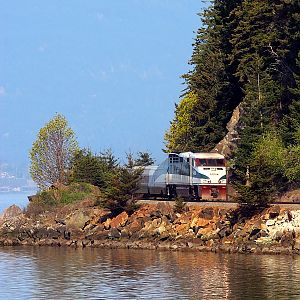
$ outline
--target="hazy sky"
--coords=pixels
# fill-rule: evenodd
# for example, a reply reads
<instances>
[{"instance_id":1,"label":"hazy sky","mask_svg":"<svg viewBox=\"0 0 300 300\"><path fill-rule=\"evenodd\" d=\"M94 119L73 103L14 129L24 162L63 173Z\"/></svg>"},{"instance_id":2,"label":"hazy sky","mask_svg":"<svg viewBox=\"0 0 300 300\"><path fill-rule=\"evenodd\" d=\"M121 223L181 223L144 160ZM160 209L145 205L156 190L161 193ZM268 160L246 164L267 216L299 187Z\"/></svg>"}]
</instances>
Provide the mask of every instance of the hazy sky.
<instances>
[{"instance_id":1,"label":"hazy sky","mask_svg":"<svg viewBox=\"0 0 300 300\"><path fill-rule=\"evenodd\" d=\"M184 88L183 81L180 76L189 70L188 61L191 55L194 33L200 25L200 18L196 15L202 10L203 4L201 0L35 0L1 0L0 18L0 163L7 162L19 164L28 161L28 152L40 128L58 112L66 116L77 136L81 147L89 147L96 152L110 147L121 158L126 151L149 150L158 161L163 160L163 136L174 114L174 104Z\"/></svg>"}]
</instances>

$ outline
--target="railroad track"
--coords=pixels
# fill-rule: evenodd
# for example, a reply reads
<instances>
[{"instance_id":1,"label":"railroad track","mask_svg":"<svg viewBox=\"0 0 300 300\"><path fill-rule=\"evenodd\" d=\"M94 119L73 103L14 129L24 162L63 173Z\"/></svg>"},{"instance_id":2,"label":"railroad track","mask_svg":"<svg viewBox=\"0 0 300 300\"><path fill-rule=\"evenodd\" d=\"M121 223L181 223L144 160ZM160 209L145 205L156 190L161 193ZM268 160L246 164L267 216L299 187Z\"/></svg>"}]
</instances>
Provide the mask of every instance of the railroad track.
<instances>
[{"instance_id":1,"label":"railroad track","mask_svg":"<svg viewBox=\"0 0 300 300\"><path fill-rule=\"evenodd\" d=\"M236 208L240 205L239 204L238 202L230 201L212 201L207 200L203 201L196 201L186 202L187 206L211 207L221 207L232 208ZM298 209L300 210L300 201L296 201L298 202L275 202L270 204L270 206L272 206L279 205L281 208ZM157 199L153 200L147 199L139 199L138 202L142 204L152 204L165 203L169 203L172 207L175 203L175 200Z\"/></svg>"}]
</instances>

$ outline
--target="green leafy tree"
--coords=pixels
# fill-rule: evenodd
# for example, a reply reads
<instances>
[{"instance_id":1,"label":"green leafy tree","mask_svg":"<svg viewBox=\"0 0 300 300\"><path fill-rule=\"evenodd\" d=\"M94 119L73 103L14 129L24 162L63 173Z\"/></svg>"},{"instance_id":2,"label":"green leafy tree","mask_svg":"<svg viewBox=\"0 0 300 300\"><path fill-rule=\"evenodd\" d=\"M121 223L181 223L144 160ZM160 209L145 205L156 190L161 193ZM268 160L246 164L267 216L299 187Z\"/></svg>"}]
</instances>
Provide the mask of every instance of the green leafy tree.
<instances>
[{"instance_id":1,"label":"green leafy tree","mask_svg":"<svg viewBox=\"0 0 300 300\"><path fill-rule=\"evenodd\" d=\"M171 124L169 130L165 133L166 149L167 152L178 152L191 151L194 147L194 140L193 138L195 134L195 123L193 118L193 114L197 106L198 102L198 98L196 94L191 92L184 97L176 107L175 112L175 117Z\"/></svg>"},{"instance_id":2,"label":"green leafy tree","mask_svg":"<svg viewBox=\"0 0 300 300\"><path fill-rule=\"evenodd\" d=\"M248 160L248 172L244 171L240 172L240 179L236 185L240 195L239 200L242 202L264 205L268 204L282 193L293 188L299 188L300 182L300 126L295 134L296 144L290 145L286 147L278 132L272 131L265 134L254 144L253 151Z\"/></svg>"},{"instance_id":3,"label":"green leafy tree","mask_svg":"<svg viewBox=\"0 0 300 300\"><path fill-rule=\"evenodd\" d=\"M242 183L237 183L236 185L240 194L239 201L242 202L252 203L262 205L266 205L271 202L282 192L287 188L288 179L285 175L285 164L286 150L280 137L275 132L270 132L261 137L256 143L250 158L248 168L249 174L245 173L241 174L243 178Z\"/></svg>"},{"instance_id":4,"label":"green leafy tree","mask_svg":"<svg viewBox=\"0 0 300 300\"><path fill-rule=\"evenodd\" d=\"M294 144L287 147L287 151L285 158L285 174L289 180L291 182L295 183L299 185L300 183L300 125L295 133L294 131Z\"/></svg>"},{"instance_id":5,"label":"green leafy tree","mask_svg":"<svg viewBox=\"0 0 300 300\"><path fill-rule=\"evenodd\" d=\"M289 180L291 182L297 184L297 187L299 187L300 181L300 144L296 146L289 146L285 162L285 175Z\"/></svg>"},{"instance_id":6,"label":"green leafy tree","mask_svg":"<svg viewBox=\"0 0 300 300\"><path fill-rule=\"evenodd\" d=\"M71 162L75 154L78 149L78 145L73 130L68 125L66 118L60 114L56 114L39 132L36 140L33 144L30 154L31 163L30 172L32 178L37 184L40 189L46 189L54 184L66 184L68 176L71 166Z\"/></svg>"},{"instance_id":7,"label":"green leafy tree","mask_svg":"<svg viewBox=\"0 0 300 300\"><path fill-rule=\"evenodd\" d=\"M246 172L246 166L250 164L251 157L256 145L256 144L263 134L272 130L276 131L276 126L278 126L277 101L281 96L281 88L272 78L268 71L264 66L261 57L255 54L256 57L247 66L247 72L244 70L245 74L247 74L248 81L244 88L245 94L241 107L243 111L240 121L239 134L240 137L239 146L235 154L235 165L238 171Z\"/></svg>"}]
</instances>

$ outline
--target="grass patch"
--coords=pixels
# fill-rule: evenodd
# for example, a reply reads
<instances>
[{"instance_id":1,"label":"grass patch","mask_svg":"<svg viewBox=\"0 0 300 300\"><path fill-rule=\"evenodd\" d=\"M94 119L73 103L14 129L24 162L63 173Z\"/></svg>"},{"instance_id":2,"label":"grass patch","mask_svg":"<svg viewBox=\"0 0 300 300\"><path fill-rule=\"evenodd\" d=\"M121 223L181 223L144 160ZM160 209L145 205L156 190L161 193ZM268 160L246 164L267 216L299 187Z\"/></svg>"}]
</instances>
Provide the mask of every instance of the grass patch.
<instances>
[{"instance_id":1,"label":"grass patch","mask_svg":"<svg viewBox=\"0 0 300 300\"><path fill-rule=\"evenodd\" d=\"M33 196L25 211L27 215L35 216L40 214L46 211L50 211L59 206L64 205L70 204L78 202L89 199L96 201L100 196L100 190L96 187L90 184L86 183L73 183L68 186L61 186L58 188L51 188L48 190L42 191Z\"/></svg>"}]
</instances>

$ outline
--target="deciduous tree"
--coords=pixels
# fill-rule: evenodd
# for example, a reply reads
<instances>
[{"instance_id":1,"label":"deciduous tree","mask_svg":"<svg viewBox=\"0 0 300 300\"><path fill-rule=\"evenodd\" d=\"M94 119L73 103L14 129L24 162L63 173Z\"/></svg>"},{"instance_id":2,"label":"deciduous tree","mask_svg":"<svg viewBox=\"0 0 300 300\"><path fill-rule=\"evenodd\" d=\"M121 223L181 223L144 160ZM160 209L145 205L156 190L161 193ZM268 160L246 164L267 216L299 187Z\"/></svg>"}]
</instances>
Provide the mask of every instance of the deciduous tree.
<instances>
[{"instance_id":1,"label":"deciduous tree","mask_svg":"<svg viewBox=\"0 0 300 300\"><path fill-rule=\"evenodd\" d=\"M39 132L36 140L33 144L30 154L31 163L30 172L32 178L42 190L47 188L54 184L66 184L67 182L68 173L71 167L71 162L75 153L78 149L78 145L73 131L69 126L65 117L60 114L56 114Z\"/></svg>"}]
</instances>

